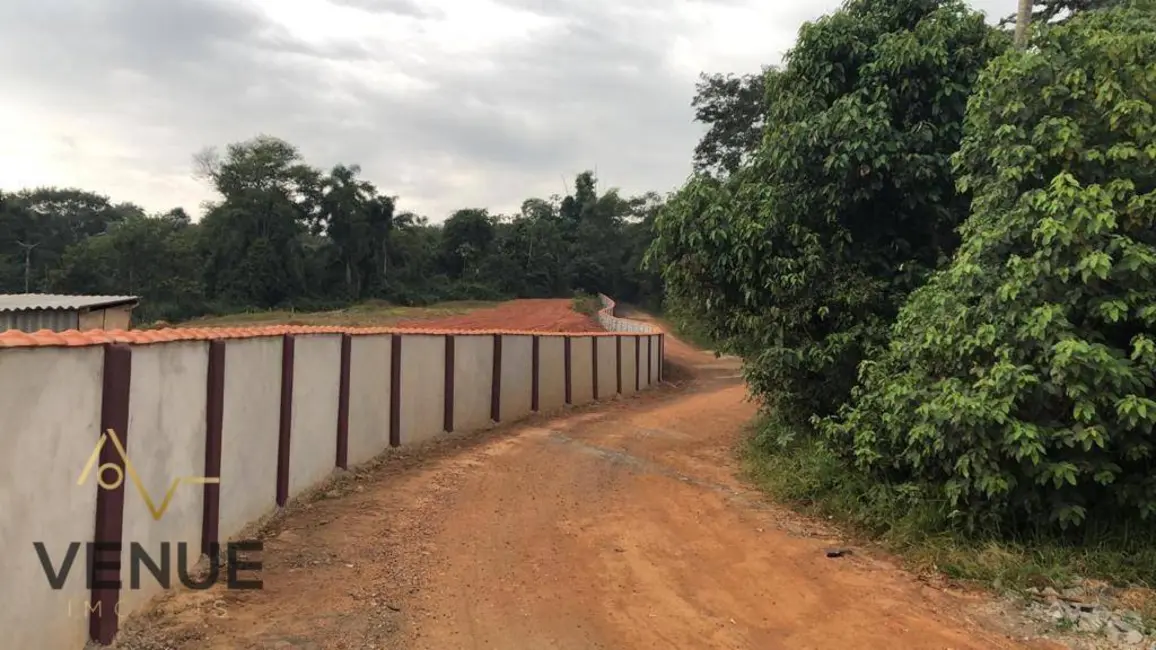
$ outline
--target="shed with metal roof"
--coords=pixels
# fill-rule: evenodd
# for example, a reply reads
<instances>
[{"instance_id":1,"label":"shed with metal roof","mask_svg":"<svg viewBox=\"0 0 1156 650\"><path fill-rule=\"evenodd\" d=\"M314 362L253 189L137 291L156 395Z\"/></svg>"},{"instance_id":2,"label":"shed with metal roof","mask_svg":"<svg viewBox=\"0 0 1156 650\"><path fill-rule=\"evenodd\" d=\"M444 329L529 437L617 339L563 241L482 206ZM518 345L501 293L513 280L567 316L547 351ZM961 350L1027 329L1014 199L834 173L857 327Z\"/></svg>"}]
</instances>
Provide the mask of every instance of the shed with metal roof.
<instances>
[{"instance_id":1,"label":"shed with metal roof","mask_svg":"<svg viewBox=\"0 0 1156 650\"><path fill-rule=\"evenodd\" d=\"M53 331L105 329L119 329L126 330L130 328L132 311L139 303L139 298L134 296L65 295L59 294L0 294L0 332L12 329L31 332L47 329Z\"/></svg>"}]
</instances>

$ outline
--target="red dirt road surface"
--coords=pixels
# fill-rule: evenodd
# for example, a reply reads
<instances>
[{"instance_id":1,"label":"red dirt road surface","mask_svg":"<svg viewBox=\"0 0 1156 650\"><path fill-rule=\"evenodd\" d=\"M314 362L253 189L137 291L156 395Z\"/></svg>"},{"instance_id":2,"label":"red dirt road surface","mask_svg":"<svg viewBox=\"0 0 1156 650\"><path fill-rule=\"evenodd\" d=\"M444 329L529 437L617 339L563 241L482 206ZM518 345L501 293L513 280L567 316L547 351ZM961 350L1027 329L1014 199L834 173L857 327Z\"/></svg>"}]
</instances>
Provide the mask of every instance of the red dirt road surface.
<instances>
[{"instance_id":1,"label":"red dirt road surface","mask_svg":"<svg viewBox=\"0 0 1156 650\"><path fill-rule=\"evenodd\" d=\"M840 542L835 532L772 504L738 478L734 450L754 412L734 364L669 339L667 356L690 380L606 404L569 410L481 433L448 436L423 447L390 450L370 467L351 471L319 491L318 499L292 505L266 527L262 591L226 591L223 584L205 592L178 592L126 626L119 647L130 650L399 649L446 650L492 648L501 650L854 649L1002 650L1055 647L1017 641L1000 629L983 596L929 586L869 550L829 559L823 549Z\"/></svg>"},{"instance_id":2,"label":"red dirt road surface","mask_svg":"<svg viewBox=\"0 0 1156 650\"><path fill-rule=\"evenodd\" d=\"M443 328L447 329L478 330L506 329L524 331L561 332L595 332L604 330L595 318L573 310L573 301L569 299L521 299L502 303L496 307L476 310L462 315L430 320L414 320L397 322L395 327Z\"/></svg>"}]
</instances>

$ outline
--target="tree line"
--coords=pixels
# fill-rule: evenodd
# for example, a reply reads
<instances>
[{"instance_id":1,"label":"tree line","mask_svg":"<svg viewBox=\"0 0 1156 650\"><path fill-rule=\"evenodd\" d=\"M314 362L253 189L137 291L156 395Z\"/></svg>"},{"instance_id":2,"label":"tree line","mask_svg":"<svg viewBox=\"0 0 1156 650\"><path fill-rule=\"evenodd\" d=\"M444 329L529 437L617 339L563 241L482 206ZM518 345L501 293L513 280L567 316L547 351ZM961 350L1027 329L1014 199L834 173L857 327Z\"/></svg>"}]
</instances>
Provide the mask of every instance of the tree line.
<instances>
[{"instance_id":1,"label":"tree line","mask_svg":"<svg viewBox=\"0 0 1156 650\"><path fill-rule=\"evenodd\" d=\"M302 309L332 308L374 298L412 306L445 300L572 296L575 292L605 292L627 301L656 306L662 292L657 274L639 269L662 198L654 192L628 198L613 188L600 192L592 172L579 173L569 195L526 199L517 215L492 214L485 208L460 208L441 223L397 208L398 200L361 177L359 166L340 164L327 171L308 165L294 145L274 137L260 136L216 150L207 149L194 156L195 174L213 187L217 195L197 223L181 208L153 215L133 203L116 203L101 194L78 189L36 188L0 193L0 292L49 292L141 295L140 317L143 321L183 319L208 313L287 307Z\"/></svg>"},{"instance_id":2,"label":"tree line","mask_svg":"<svg viewBox=\"0 0 1156 650\"><path fill-rule=\"evenodd\" d=\"M860 515L885 530L895 513L922 512L931 528L1005 533L1126 526L1156 515L1156 131L1156 6L1149 0L1086 0L1040 3L1023 44L959 0L850 0L837 11L803 27L782 65L749 76L706 76L700 85L699 112L716 119L695 153L696 171L659 214L648 259L661 272L669 299L683 317L703 328L724 350L743 356L748 383L767 416L759 444L769 454L805 454L824 469L811 488L857 481Z\"/></svg>"}]
</instances>

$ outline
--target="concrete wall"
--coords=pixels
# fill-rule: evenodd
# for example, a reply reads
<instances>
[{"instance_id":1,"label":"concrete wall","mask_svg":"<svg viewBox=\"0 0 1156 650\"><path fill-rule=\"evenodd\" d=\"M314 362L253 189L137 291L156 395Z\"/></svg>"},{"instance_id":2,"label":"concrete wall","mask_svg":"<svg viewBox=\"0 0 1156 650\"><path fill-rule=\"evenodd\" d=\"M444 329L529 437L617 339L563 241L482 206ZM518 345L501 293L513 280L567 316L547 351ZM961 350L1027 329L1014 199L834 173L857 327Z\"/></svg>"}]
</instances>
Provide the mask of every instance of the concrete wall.
<instances>
[{"instance_id":1,"label":"concrete wall","mask_svg":"<svg viewBox=\"0 0 1156 650\"><path fill-rule=\"evenodd\" d=\"M539 412L547 412L560 408L565 405L565 373L564 350L565 338L560 336L539 336Z\"/></svg>"},{"instance_id":2,"label":"concrete wall","mask_svg":"<svg viewBox=\"0 0 1156 650\"><path fill-rule=\"evenodd\" d=\"M650 364L651 370L650 375L652 384L659 382L659 373L660 367L659 363L661 350L660 347L662 336L650 336L650 347L651 351L650 360Z\"/></svg>"},{"instance_id":3,"label":"concrete wall","mask_svg":"<svg viewBox=\"0 0 1156 650\"><path fill-rule=\"evenodd\" d=\"M0 349L0 411L2 415L4 452L0 454L0 573L4 580L0 592L0 627L4 638L3 647L81 650L87 638L88 624L85 607L90 595L85 583L85 543L93 538L97 490L94 477L82 486L76 483L97 441L100 430L103 352L99 347L76 349ZM62 590L51 589L35 551L34 542L43 542L53 570L60 570L71 542L81 544Z\"/></svg>"},{"instance_id":4,"label":"concrete wall","mask_svg":"<svg viewBox=\"0 0 1156 650\"><path fill-rule=\"evenodd\" d=\"M647 372L647 368L650 367L653 342L654 337L650 336L644 336L639 339L639 362L640 384L644 389L649 387L655 378ZM648 341L652 342L648 346Z\"/></svg>"},{"instance_id":5,"label":"concrete wall","mask_svg":"<svg viewBox=\"0 0 1156 650\"><path fill-rule=\"evenodd\" d=\"M491 405L494 353L494 337L490 335L460 335L453 337L455 346L453 422L453 429L457 432L477 430L491 425Z\"/></svg>"},{"instance_id":6,"label":"concrete wall","mask_svg":"<svg viewBox=\"0 0 1156 650\"><path fill-rule=\"evenodd\" d=\"M391 394L391 354L392 336L388 335L372 336L354 336L351 341L350 389L349 405L348 462L355 465L372 459L389 445Z\"/></svg>"},{"instance_id":7,"label":"concrete wall","mask_svg":"<svg viewBox=\"0 0 1156 650\"><path fill-rule=\"evenodd\" d=\"M571 404L576 405L586 404L593 401L592 384L593 363L592 358L592 337L586 336L571 337Z\"/></svg>"},{"instance_id":8,"label":"concrete wall","mask_svg":"<svg viewBox=\"0 0 1156 650\"><path fill-rule=\"evenodd\" d=\"M618 373L615 337L604 337L599 338L597 350L598 356L598 394L595 399L612 399L617 393L617 379Z\"/></svg>"},{"instance_id":9,"label":"concrete wall","mask_svg":"<svg viewBox=\"0 0 1156 650\"><path fill-rule=\"evenodd\" d=\"M532 348L533 338L529 336L502 336L502 347L500 393L500 417L503 422L519 419L531 413L532 385Z\"/></svg>"},{"instance_id":10,"label":"concrete wall","mask_svg":"<svg viewBox=\"0 0 1156 650\"><path fill-rule=\"evenodd\" d=\"M336 428L339 394L341 337L336 335L296 336L294 358L292 415L290 439L289 496L294 496L326 477L336 467Z\"/></svg>"},{"instance_id":11,"label":"concrete wall","mask_svg":"<svg viewBox=\"0 0 1156 650\"><path fill-rule=\"evenodd\" d=\"M341 461L356 466L393 444L412 444L443 433L446 408L446 335L432 332L340 331L282 327L257 330L174 330L89 334L0 333L0 409L7 448L0 456L0 564L6 587L0 591L0 628L11 647L80 650L89 632L84 544L94 539L95 525L123 543L119 608L122 615L139 609L163 587L145 570L132 585L131 545L136 542L153 560L162 561L162 544L167 542L173 587L178 587L179 544L186 546L188 564L198 561L202 542L234 539L246 526L276 508L279 484L293 497L323 481ZM452 410L455 432L488 427L495 396L503 422L515 421L531 412L534 335L500 334L499 387L493 387L495 334L454 334ZM592 336L538 335L538 410L548 412L565 406L564 349L570 343L572 403L585 404L592 400ZM99 437L103 408L112 422L127 418L127 454L131 466L123 491L100 493L93 474L85 485L76 485ZM621 367L614 336L598 336L598 370L601 398L613 398L621 375L623 393L634 392L634 374L648 364L657 372L658 336L649 335L655 354L635 366L634 335L622 338ZM52 566L59 568L72 541L82 546L62 590L51 589L32 544L43 540ZM97 511L98 493L107 505L123 496L123 520L117 528L116 509ZM115 632L117 617L108 614L93 621L105 638ZM179 481L211 474L219 462L220 484L208 486ZM281 386L285 360L290 360L292 386ZM343 341L349 342L349 366L342 365ZM131 366L131 374L104 371ZM136 490L135 475L149 500ZM122 345L104 347L111 338Z\"/></svg>"},{"instance_id":12,"label":"concrete wall","mask_svg":"<svg viewBox=\"0 0 1156 650\"><path fill-rule=\"evenodd\" d=\"M220 535L224 541L239 532L248 523L259 518L276 507L277 454L279 435L282 357L282 337L261 337L226 341L225 349L225 366L220 485Z\"/></svg>"},{"instance_id":13,"label":"concrete wall","mask_svg":"<svg viewBox=\"0 0 1156 650\"><path fill-rule=\"evenodd\" d=\"M634 394L637 390L636 386L638 366L635 356L637 346L636 341L636 337L631 336L621 337L621 394L628 395Z\"/></svg>"},{"instance_id":14,"label":"concrete wall","mask_svg":"<svg viewBox=\"0 0 1156 650\"><path fill-rule=\"evenodd\" d=\"M444 393L445 336L406 335L402 337L401 352L400 421L400 441L402 445L423 441L443 432L444 410Z\"/></svg>"},{"instance_id":15,"label":"concrete wall","mask_svg":"<svg viewBox=\"0 0 1156 650\"><path fill-rule=\"evenodd\" d=\"M158 563L164 556L162 544L168 541L175 582L179 544L187 544L189 568L195 565L200 555L201 527L203 516L203 486L181 482L183 478L203 476L206 438L206 412L207 342L193 341L140 347L133 351L126 451L141 485L133 486L133 470L126 468L127 478L124 506L123 541L127 544L138 543L149 557ZM139 586L131 585L120 593L120 614L127 615L164 588L141 565ZM122 581L130 577L130 547L122 552ZM163 503L171 490L171 500L165 508ZM147 495L138 493L138 489L147 491Z\"/></svg>"}]
</instances>

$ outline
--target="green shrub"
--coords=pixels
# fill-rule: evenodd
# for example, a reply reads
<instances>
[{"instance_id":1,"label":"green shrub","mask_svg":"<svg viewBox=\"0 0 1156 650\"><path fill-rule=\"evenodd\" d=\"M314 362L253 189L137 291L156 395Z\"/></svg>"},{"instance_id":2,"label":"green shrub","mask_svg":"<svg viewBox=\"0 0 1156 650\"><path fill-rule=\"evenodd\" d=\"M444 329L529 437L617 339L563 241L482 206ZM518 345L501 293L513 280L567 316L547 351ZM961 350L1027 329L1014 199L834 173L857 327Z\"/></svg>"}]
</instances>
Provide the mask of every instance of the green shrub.
<instances>
[{"instance_id":1,"label":"green shrub","mask_svg":"<svg viewBox=\"0 0 1156 650\"><path fill-rule=\"evenodd\" d=\"M574 293L572 309L576 312L595 317L602 308L601 300L596 296L591 295L579 290Z\"/></svg>"},{"instance_id":2,"label":"green shrub","mask_svg":"<svg viewBox=\"0 0 1156 650\"><path fill-rule=\"evenodd\" d=\"M956 159L961 189L974 191L972 215L961 229L963 242L952 263L912 296L898 317L887 353L861 367L861 382L850 405L823 426L837 448L887 482L915 486L930 497L946 497L964 522L1008 527L1064 527L1084 523L1091 511L1102 517L1147 517L1156 512L1156 463L1153 459L1156 413L1156 9L1147 0L1108 10L1087 12L1044 31L1028 50L1005 53L986 70L969 104L964 141Z\"/></svg>"}]
</instances>

